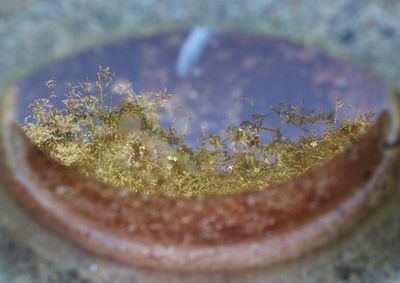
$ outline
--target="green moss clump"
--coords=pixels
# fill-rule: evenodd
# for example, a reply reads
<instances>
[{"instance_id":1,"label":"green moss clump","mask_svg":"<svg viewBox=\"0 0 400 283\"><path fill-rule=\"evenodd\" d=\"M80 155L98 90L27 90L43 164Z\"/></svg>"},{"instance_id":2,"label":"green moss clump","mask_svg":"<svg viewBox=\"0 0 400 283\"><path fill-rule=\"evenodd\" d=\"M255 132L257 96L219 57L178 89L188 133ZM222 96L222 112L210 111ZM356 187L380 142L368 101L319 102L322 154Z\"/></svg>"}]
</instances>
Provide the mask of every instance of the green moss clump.
<instances>
[{"instance_id":1,"label":"green moss clump","mask_svg":"<svg viewBox=\"0 0 400 283\"><path fill-rule=\"evenodd\" d=\"M270 128L265 125L266 115L253 115L250 119L211 135L204 133L198 145L194 147L188 144L185 133L178 133L172 124L168 129L160 126L159 110L165 106L170 97L165 91L153 93L135 94L129 85L115 85L110 68L100 68L94 87L87 81L70 86L60 107L56 106L55 80L48 81L49 97L45 99L37 99L29 106L33 114L28 117L23 128L25 132L40 149L59 162L110 184L147 194L190 196L208 194L224 194L266 188L273 184L283 182L312 168L332 157L360 137L368 128L371 118L370 113L361 113L353 120L348 119L338 120L336 112L343 105L338 99L336 111L327 112L306 109L302 106L287 105L281 104L277 107L271 109L271 113L281 118L281 127ZM282 135L282 127L290 125L300 129L303 134L295 139ZM322 133L311 129L317 125L323 125L324 129ZM269 142L263 142L268 135Z\"/></svg>"}]
</instances>

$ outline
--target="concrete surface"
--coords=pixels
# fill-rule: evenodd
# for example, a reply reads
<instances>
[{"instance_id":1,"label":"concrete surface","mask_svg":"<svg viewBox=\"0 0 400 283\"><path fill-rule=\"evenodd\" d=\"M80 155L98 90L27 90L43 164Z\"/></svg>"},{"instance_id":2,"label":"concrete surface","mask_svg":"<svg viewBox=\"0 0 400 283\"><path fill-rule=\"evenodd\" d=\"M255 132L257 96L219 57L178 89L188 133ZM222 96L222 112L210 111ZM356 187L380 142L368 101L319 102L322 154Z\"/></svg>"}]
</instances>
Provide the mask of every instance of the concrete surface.
<instances>
[{"instance_id":1,"label":"concrete surface","mask_svg":"<svg viewBox=\"0 0 400 283\"><path fill-rule=\"evenodd\" d=\"M345 0L330 1L306 0L257 0L251 1L239 0L190 0L186 1L172 0L155 1L151 0L88 0L26 1L4 1L0 5L0 90L50 62L78 52L92 46L131 37L154 34L158 32L187 28L197 24L207 25L220 30L242 30L271 35L277 35L322 48L365 67L385 80L388 84L400 89L400 26L399 22L400 2L393 0L367 0L363 1ZM276 282L400 282L400 210L397 205L400 199L398 194L391 198L385 206L371 216L367 223L363 223L342 241L298 261L270 269L250 272L245 274L204 276L196 275L177 275L135 270L131 268L118 266L79 251L61 238L48 232L22 211L7 194L7 189L1 186L0 191L0 282L37 282L41 283L60 282Z\"/></svg>"}]
</instances>

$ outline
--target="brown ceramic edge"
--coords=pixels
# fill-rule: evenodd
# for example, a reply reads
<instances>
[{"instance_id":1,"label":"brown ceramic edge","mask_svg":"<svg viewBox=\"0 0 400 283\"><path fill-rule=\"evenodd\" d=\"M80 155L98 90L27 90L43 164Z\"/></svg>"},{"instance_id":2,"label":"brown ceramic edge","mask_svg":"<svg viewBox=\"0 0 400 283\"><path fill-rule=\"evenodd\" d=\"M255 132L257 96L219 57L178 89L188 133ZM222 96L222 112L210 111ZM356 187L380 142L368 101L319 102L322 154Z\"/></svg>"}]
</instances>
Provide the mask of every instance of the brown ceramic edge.
<instances>
[{"instance_id":1,"label":"brown ceramic edge","mask_svg":"<svg viewBox=\"0 0 400 283\"><path fill-rule=\"evenodd\" d=\"M96 222L83 216L64 203L43 192L22 174L13 176L8 174L12 183L11 192L15 195L19 202L50 227L60 232L87 250L116 260L122 263L172 271L197 272L224 271L237 271L254 267L266 266L275 263L294 258L328 242L335 238L344 230L355 223L363 213L364 208L368 206L373 194L378 189L387 186L390 180L386 178L397 167L398 159L398 150L392 150L384 153L383 158L369 180L344 199L332 209L323 213L316 213L311 220L293 229L289 229L274 235L252 241L245 241L228 244L219 244L214 246L196 245L165 245L155 242L149 242L126 238L105 229L100 229ZM19 159L19 166L28 172L34 174L34 168L29 168L23 159ZM5 132L3 127L3 140L5 144L10 133ZM6 150L13 147L5 145L6 155L11 153ZM343 211L347 216L343 217Z\"/></svg>"},{"instance_id":2,"label":"brown ceramic edge","mask_svg":"<svg viewBox=\"0 0 400 283\"><path fill-rule=\"evenodd\" d=\"M372 191L381 189L391 184L384 177L388 169L393 171L393 157L388 157L383 161L381 166L372 179L366 186L344 202L338 207L323 215L317 215L313 221L297 229L282 233L271 238L263 239L253 242L239 243L231 245L223 245L216 247L185 247L163 246L156 243L150 244L122 239L106 231L99 230L94 223L88 222L61 203L44 201L44 203L36 199L27 197L25 188L15 186L13 194L17 197L18 201L44 223L83 248L93 253L107 257L123 264L143 267L152 269L176 272L237 272L249 269L268 266L296 258L328 243L335 239L365 216L363 209L369 208ZM346 220L342 217L343 211L347 216Z\"/></svg>"}]
</instances>

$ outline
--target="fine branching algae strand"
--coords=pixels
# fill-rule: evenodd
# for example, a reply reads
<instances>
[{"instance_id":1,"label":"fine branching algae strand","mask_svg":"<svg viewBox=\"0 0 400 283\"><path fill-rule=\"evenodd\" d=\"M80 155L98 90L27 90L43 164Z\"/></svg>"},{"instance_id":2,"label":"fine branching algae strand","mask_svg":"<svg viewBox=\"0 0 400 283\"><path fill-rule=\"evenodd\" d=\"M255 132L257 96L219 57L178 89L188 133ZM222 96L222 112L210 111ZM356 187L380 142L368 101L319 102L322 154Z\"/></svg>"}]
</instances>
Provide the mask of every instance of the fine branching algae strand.
<instances>
[{"instance_id":1,"label":"fine branching algae strand","mask_svg":"<svg viewBox=\"0 0 400 283\"><path fill-rule=\"evenodd\" d=\"M47 98L35 100L29 107L32 113L23 126L24 131L38 147L50 157L87 175L94 176L107 183L120 187L147 194L190 196L209 194L216 195L266 188L299 175L329 159L361 137L370 124L372 114L359 112L353 120L347 118L339 119L337 113L343 105L342 100L336 99L336 108L332 113L305 108L303 104L295 105L280 104L270 109L268 114L255 114L245 121L212 134L204 132L197 145L193 146L187 141L185 132L179 133L173 123L178 107L173 112L171 127L162 127L160 121L160 112L170 99L170 95L165 91L137 94L128 83L120 84L114 83L114 76L110 69L99 67L95 83L84 81L75 85L71 85L59 104L60 97L55 93L56 82L50 79L46 84L50 92ZM302 133L296 138L284 135L283 127L293 127ZM280 126L269 126L266 119L272 115L280 119ZM184 129L190 127L190 116Z\"/></svg>"}]
</instances>

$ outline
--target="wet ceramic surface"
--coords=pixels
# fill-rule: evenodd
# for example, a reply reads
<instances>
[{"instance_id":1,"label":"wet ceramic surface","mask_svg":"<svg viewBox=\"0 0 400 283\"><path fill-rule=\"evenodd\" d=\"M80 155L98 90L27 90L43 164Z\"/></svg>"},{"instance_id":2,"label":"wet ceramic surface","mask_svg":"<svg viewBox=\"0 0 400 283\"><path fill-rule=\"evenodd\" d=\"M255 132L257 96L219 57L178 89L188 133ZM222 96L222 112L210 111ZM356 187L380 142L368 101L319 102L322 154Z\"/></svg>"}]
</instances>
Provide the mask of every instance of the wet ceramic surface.
<instances>
[{"instance_id":1,"label":"wet ceramic surface","mask_svg":"<svg viewBox=\"0 0 400 283\"><path fill-rule=\"evenodd\" d=\"M337 237L339 233L377 204L386 190L388 179L396 169L397 153L383 153L387 118L385 114L361 141L322 166L286 183L261 191L219 197L209 196L190 198L170 198L135 194L122 189L118 190L81 175L48 159L15 131L11 140L20 145L14 156L19 168L9 184L18 200L35 215L44 222L87 249L124 263L159 269L188 272L235 271L263 266L293 258ZM241 258L233 257L240 252Z\"/></svg>"}]
</instances>

